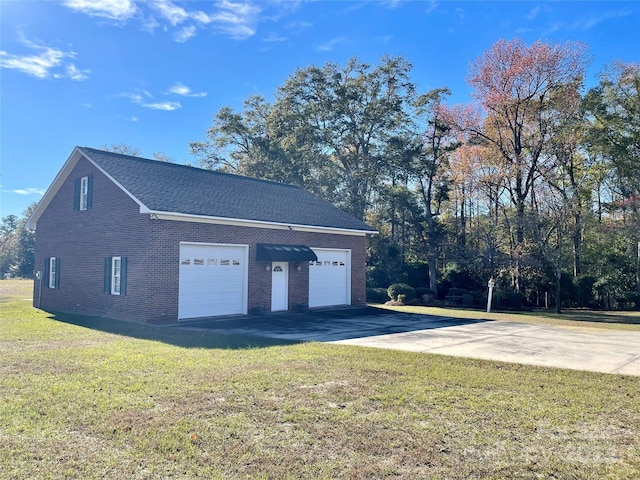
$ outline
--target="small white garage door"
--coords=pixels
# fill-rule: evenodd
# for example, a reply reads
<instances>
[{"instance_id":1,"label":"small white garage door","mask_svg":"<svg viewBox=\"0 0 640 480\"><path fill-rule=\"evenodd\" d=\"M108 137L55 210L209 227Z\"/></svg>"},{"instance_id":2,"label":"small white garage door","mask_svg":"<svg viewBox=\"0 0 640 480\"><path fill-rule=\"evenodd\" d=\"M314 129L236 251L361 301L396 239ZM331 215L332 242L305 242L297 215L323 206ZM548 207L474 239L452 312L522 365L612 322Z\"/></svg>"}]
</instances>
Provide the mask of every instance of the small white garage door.
<instances>
[{"instance_id":1,"label":"small white garage door","mask_svg":"<svg viewBox=\"0 0 640 480\"><path fill-rule=\"evenodd\" d=\"M350 256L350 250L312 248L319 259L315 262L310 262L309 271L309 307L315 307L339 305L347 305L351 304L351 288L350 279L351 275Z\"/></svg>"},{"instance_id":2,"label":"small white garage door","mask_svg":"<svg viewBox=\"0 0 640 480\"><path fill-rule=\"evenodd\" d=\"M180 248L179 292L178 319L184 319L235 314L247 314L247 246L233 245L182 243Z\"/></svg>"}]
</instances>

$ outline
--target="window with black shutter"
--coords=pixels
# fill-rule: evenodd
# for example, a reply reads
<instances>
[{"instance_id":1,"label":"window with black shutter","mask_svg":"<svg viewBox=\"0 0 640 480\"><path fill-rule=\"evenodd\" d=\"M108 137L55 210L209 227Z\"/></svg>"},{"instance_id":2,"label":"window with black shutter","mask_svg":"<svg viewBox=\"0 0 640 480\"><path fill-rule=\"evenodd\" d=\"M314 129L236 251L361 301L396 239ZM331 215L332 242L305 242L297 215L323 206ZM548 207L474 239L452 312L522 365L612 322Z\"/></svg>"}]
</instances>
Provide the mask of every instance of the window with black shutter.
<instances>
[{"instance_id":1,"label":"window with black shutter","mask_svg":"<svg viewBox=\"0 0 640 480\"><path fill-rule=\"evenodd\" d=\"M104 264L104 292L113 295L126 295L127 273L127 257L114 256L112 257L106 257Z\"/></svg>"},{"instance_id":2,"label":"window with black shutter","mask_svg":"<svg viewBox=\"0 0 640 480\"><path fill-rule=\"evenodd\" d=\"M87 210L92 208L93 176L89 175L75 180L74 185L74 210L79 211Z\"/></svg>"}]
</instances>

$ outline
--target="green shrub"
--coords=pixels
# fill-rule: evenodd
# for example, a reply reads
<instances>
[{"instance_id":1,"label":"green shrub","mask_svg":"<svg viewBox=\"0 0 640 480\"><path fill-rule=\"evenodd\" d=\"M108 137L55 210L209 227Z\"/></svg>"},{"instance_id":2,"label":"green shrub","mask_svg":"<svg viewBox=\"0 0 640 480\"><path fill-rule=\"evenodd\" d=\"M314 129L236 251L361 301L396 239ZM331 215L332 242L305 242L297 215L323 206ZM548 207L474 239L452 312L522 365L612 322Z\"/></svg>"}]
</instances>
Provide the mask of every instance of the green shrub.
<instances>
[{"instance_id":1,"label":"green shrub","mask_svg":"<svg viewBox=\"0 0 640 480\"><path fill-rule=\"evenodd\" d=\"M366 301L373 303L383 303L388 300L387 290L386 288L366 288Z\"/></svg>"},{"instance_id":2,"label":"green shrub","mask_svg":"<svg viewBox=\"0 0 640 480\"><path fill-rule=\"evenodd\" d=\"M467 290L459 288L450 288L447 294L447 296L462 296L469 293Z\"/></svg>"},{"instance_id":3,"label":"green shrub","mask_svg":"<svg viewBox=\"0 0 640 480\"><path fill-rule=\"evenodd\" d=\"M399 303L404 304L405 304L406 300L406 295L404 294L399 294L397 300Z\"/></svg>"},{"instance_id":4,"label":"green shrub","mask_svg":"<svg viewBox=\"0 0 640 480\"><path fill-rule=\"evenodd\" d=\"M474 303L474 298L473 294L469 293L466 293L462 295L462 304L466 307L471 307Z\"/></svg>"},{"instance_id":5,"label":"green shrub","mask_svg":"<svg viewBox=\"0 0 640 480\"><path fill-rule=\"evenodd\" d=\"M412 300L415 296L415 292L414 288L406 284L402 283L392 284L392 285L388 287L387 292L388 295L391 300L398 300L398 295L405 295L405 300Z\"/></svg>"},{"instance_id":6,"label":"green shrub","mask_svg":"<svg viewBox=\"0 0 640 480\"><path fill-rule=\"evenodd\" d=\"M577 305L581 307L586 307L593 308L597 306L594 294L594 286L597 280L597 278L593 276L582 275L573 279L575 287Z\"/></svg>"},{"instance_id":7,"label":"green shrub","mask_svg":"<svg viewBox=\"0 0 640 480\"><path fill-rule=\"evenodd\" d=\"M416 298L421 298L425 295L435 295L435 292L430 288L421 287L417 287L413 290L415 290L415 294Z\"/></svg>"},{"instance_id":8,"label":"green shrub","mask_svg":"<svg viewBox=\"0 0 640 480\"><path fill-rule=\"evenodd\" d=\"M498 307L500 308L513 309L519 310L522 308L523 296L521 293L508 288L504 289L501 288L496 290L495 295Z\"/></svg>"}]
</instances>

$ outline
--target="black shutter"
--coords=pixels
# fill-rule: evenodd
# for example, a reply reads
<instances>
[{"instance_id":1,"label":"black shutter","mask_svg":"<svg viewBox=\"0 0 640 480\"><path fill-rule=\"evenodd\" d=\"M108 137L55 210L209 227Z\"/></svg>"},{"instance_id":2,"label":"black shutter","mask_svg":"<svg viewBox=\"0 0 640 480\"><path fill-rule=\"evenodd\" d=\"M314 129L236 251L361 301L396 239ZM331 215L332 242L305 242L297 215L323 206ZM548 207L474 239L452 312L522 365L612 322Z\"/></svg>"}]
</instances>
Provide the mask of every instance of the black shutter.
<instances>
[{"instance_id":1,"label":"black shutter","mask_svg":"<svg viewBox=\"0 0 640 480\"><path fill-rule=\"evenodd\" d=\"M121 257L121 275L120 294L122 295L126 295L127 273L127 257Z\"/></svg>"},{"instance_id":2,"label":"black shutter","mask_svg":"<svg viewBox=\"0 0 640 480\"><path fill-rule=\"evenodd\" d=\"M106 293L110 294L111 292L111 267L112 261L111 257L106 257L105 259L104 278L104 293Z\"/></svg>"},{"instance_id":3,"label":"black shutter","mask_svg":"<svg viewBox=\"0 0 640 480\"><path fill-rule=\"evenodd\" d=\"M50 270L50 258L46 256L45 260L44 275L44 282L45 288L49 288L49 283L50 273L49 268Z\"/></svg>"},{"instance_id":4,"label":"black shutter","mask_svg":"<svg viewBox=\"0 0 640 480\"><path fill-rule=\"evenodd\" d=\"M55 288L58 289L60 284L60 258L56 256L55 261Z\"/></svg>"},{"instance_id":5,"label":"black shutter","mask_svg":"<svg viewBox=\"0 0 640 480\"><path fill-rule=\"evenodd\" d=\"M81 210L80 209L80 200L81 184L81 180L79 179L75 179L74 184L74 192L73 207L75 211Z\"/></svg>"},{"instance_id":6,"label":"black shutter","mask_svg":"<svg viewBox=\"0 0 640 480\"><path fill-rule=\"evenodd\" d=\"M93 182L93 177L91 174L87 179L87 209L91 209L92 207L92 202Z\"/></svg>"}]
</instances>

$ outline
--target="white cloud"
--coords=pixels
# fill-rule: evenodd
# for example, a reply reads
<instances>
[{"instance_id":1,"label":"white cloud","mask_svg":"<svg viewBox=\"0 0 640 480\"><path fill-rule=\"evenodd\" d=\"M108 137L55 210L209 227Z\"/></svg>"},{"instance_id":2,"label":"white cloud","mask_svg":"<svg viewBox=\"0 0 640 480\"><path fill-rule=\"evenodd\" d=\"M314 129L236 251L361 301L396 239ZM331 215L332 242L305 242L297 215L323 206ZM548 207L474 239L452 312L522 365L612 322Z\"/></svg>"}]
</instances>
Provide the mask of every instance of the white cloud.
<instances>
[{"instance_id":1,"label":"white cloud","mask_svg":"<svg viewBox=\"0 0 640 480\"><path fill-rule=\"evenodd\" d=\"M127 98L130 102L138 104L140 104L144 102L143 96L137 93L122 93L117 95L118 97Z\"/></svg>"},{"instance_id":2,"label":"white cloud","mask_svg":"<svg viewBox=\"0 0 640 480\"><path fill-rule=\"evenodd\" d=\"M425 12L428 14L435 10L439 6L437 1L435 0L429 0Z\"/></svg>"},{"instance_id":3,"label":"white cloud","mask_svg":"<svg viewBox=\"0 0 640 480\"><path fill-rule=\"evenodd\" d=\"M131 103L147 108L158 110L171 111L182 108L182 105L178 102L171 101L161 102L157 102L153 101L153 96L147 90L140 90L139 93L121 93L116 95L116 97L124 98L128 99ZM132 121L137 121L137 117L132 117Z\"/></svg>"},{"instance_id":4,"label":"white cloud","mask_svg":"<svg viewBox=\"0 0 640 480\"><path fill-rule=\"evenodd\" d=\"M12 194L13 193L21 195L37 195L41 196L45 194L45 190L37 188L29 187L30 188L11 190Z\"/></svg>"},{"instance_id":5,"label":"white cloud","mask_svg":"<svg viewBox=\"0 0 640 480\"><path fill-rule=\"evenodd\" d=\"M196 27L192 25L190 26L185 27L176 34L174 38L179 43L184 43L194 36L195 36L196 32Z\"/></svg>"},{"instance_id":6,"label":"white cloud","mask_svg":"<svg viewBox=\"0 0 640 480\"><path fill-rule=\"evenodd\" d=\"M286 41L287 38L276 33L272 33L267 36L267 37L263 38L262 42L273 43L274 43Z\"/></svg>"},{"instance_id":7,"label":"white cloud","mask_svg":"<svg viewBox=\"0 0 640 480\"><path fill-rule=\"evenodd\" d=\"M127 20L133 17L138 10L132 0L65 0L64 5L72 9L91 16L95 16L107 18L114 20L123 21Z\"/></svg>"},{"instance_id":8,"label":"white cloud","mask_svg":"<svg viewBox=\"0 0 640 480\"><path fill-rule=\"evenodd\" d=\"M168 92L178 95L188 97L203 97L208 94L205 92L193 93L190 88L180 82L178 82L170 88Z\"/></svg>"},{"instance_id":9,"label":"white cloud","mask_svg":"<svg viewBox=\"0 0 640 480\"><path fill-rule=\"evenodd\" d=\"M175 5L169 1L162 1L160 2L154 2L151 4L152 8L156 9L161 16L168 21L173 27L181 23L190 18L190 16L187 11L180 7Z\"/></svg>"},{"instance_id":10,"label":"white cloud","mask_svg":"<svg viewBox=\"0 0 640 480\"><path fill-rule=\"evenodd\" d=\"M160 26L164 26L164 30L171 33L176 41L182 43L196 35L198 29L210 27L222 34L241 40L254 35L258 24L261 8L245 0L221 0L217 2L206 2L211 6L209 11L190 9L195 2L184 2L182 6L170 0L157 0L145 2L130 0L64 0L64 5L73 10L87 15L106 18L118 21L125 22L134 18L140 22L142 30L153 32ZM288 9L297 7L297 2L290 2L293 6Z\"/></svg>"},{"instance_id":11,"label":"white cloud","mask_svg":"<svg viewBox=\"0 0 640 480\"><path fill-rule=\"evenodd\" d=\"M261 11L259 7L246 3L234 3L227 0L222 0L219 5L219 10L211 17L221 31L236 39L245 39L255 34L258 17Z\"/></svg>"},{"instance_id":12,"label":"white cloud","mask_svg":"<svg viewBox=\"0 0 640 480\"><path fill-rule=\"evenodd\" d=\"M319 51L327 51L325 52L331 51L339 44L344 42L346 39L343 37L339 37L332 39L327 42L323 44L318 46L317 49Z\"/></svg>"},{"instance_id":13,"label":"white cloud","mask_svg":"<svg viewBox=\"0 0 640 480\"><path fill-rule=\"evenodd\" d=\"M532 20L537 19L541 12L541 7L538 5L528 12L528 14L524 17L528 20Z\"/></svg>"},{"instance_id":14,"label":"white cloud","mask_svg":"<svg viewBox=\"0 0 640 480\"><path fill-rule=\"evenodd\" d=\"M176 5L168 0L150 3L150 7L156 10L161 17L166 20L174 27L186 22L195 22L198 26L203 27L210 24L214 24L218 30L236 39L245 39L255 34L260 8L251 4L239 2L235 3L227 0L223 0L216 4L217 10L211 13L207 13L203 11L190 11ZM196 26L190 25L188 29L183 29L176 37L177 41L183 42L195 35Z\"/></svg>"},{"instance_id":15,"label":"white cloud","mask_svg":"<svg viewBox=\"0 0 640 480\"><path fill-rule=\"evenodd\" d=\"M297 33L309 28L313 26L313 23L309 22L299 21L295 21L285 26L286 29L295 31Z\"/></svg>"},{"instance_id":16,"label":"white cloud","mask_svg":"<svg viewBox=\"0 0 640 480\"><path fill-rule=\"evenodd\" d=\"M387 8L394 9L404 2L404 0L387 0L383 2L382 3L382 4L387 6Z\"/></svg>"},{"instance_id":17,"label":"white cloud","mask_svg":"<svg viewBox=\"0 0 640 480\"><path fill-rule=\"evenodd\" d=\"M182 108L181 104L179 102L167 101L166 102L148 103L144 103L140 105L144 107L158 110L171 111Z\"/></svg>"},{"instance_id":18,"label":"white cloud","mask_svg":"<svg viewBox=\"0 0 640 480\"><path fill-rule=\"evenodd\" d=\"M149 32L149 33L153 33L160 25L156 18L152 17L145 17L142 21L142 30Z\"/></svg>"},{"instance_id":19,"label":"white cloud","mask_svg":"<svg viewBox=\"0 0 640 480\"><path fill-rule=\"evenodd\" d=\"M62 78L67 77L73 80L77 81L81 81L85 80L89 78L87 74L90 73L90 70L80 70L73 64L67 64L66 67L66 72L64 75L60 74L54 74L54 78Z\"/></svg>"},{"instance_id":20,"label":"white cloud","mask_svg":"<svg viewBox=\"0 0 640 480\"><path fill-rule=\"evenodd\" d=\"M0 67L11 69L15 69L39 78L44 78L48 77L52 68L59 66L66 54L60 50L47 47L42 47L43 52L38 55L25 55L23 56L11 54L5 51L0 51Z\"/></svg>"},{"instance_id":21,"label":"white cloud","mask_svg":"<svg viewBox=\"0 0 640 480\"><path fill-rule=\"evenodd\" d=\"M588 30L604 22L615 19L625 17L631 13L629 10L617 10L615 11L606 11L602 12L597 15L592 15L587 18L579 18L567 27L571 30Z\"/></svg>"},{"instance_id":22,"label":"white cloud","mask_svg":"<svg viewBox=\"0 0 640 480\"><path fill-rule=\"evenodd\" d=\"M76 52L66 52L58 49L37 44L27 40L21 42L31 49L39 51L39 54L26 55L19 55L11 54L5 51L0 51L0 68L14 69L35 77L42 78L47 78L51 76L55 78L70 78L73 80L80 81L88 79L88 74L91 70L80 70L73 63L66 64L65 59L76 57ZM54 71L63 67L63 73Z\"/></svg>"},{"instance_id":23,"label":"white cloud","mask_svg":"<svg viewBox=\"0 0 640 480\"><path fill-rule=\"evenodd\" d=\"M129 119L133 122L137 122L138 121L138 117L134 116L133 116Z\"/></svg>"}]
</instances>

